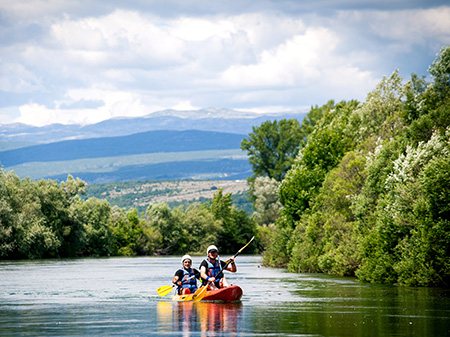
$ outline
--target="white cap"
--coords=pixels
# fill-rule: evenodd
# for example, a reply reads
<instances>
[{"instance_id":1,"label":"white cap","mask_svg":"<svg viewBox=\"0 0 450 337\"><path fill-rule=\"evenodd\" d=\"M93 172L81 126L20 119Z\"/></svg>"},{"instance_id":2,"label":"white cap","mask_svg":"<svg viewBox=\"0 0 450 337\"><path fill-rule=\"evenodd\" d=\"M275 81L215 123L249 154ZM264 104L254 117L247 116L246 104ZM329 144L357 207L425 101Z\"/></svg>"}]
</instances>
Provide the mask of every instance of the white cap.
<instances>
[{"instance_id":1,"label":"white cap","mask_svg":"<svg viewBox=\"0 0 450 337\"><path fill-rule=\"evenodd\" d=\"M214 245L210 245L207 249L207 256L211 250L215 250L218 251L217 247Z\"/></svg>"},{"instance_id":2,"label":"white cap","mask_svg":"<svg viewBox=\"0 0 450 337\"><path fill-rule=\"evenodd\" d=\"M184 255L181 260L182 265L186 259L190 260L192 263L192 259L190 255Z\"/></svg>"}]
</instances>

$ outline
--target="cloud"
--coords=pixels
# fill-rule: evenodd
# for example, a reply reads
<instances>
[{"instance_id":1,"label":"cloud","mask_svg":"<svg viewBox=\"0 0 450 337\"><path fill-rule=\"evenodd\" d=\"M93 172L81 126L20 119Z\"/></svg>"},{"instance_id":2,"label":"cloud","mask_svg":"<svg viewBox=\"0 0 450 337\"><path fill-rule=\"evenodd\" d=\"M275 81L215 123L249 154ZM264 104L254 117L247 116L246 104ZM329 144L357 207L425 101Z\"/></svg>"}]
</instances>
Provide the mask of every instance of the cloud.
<instances>
[{"instance_id":1,"label":"cloud","mask_svg":"<svg viewBox=\"0 0 450 337\"><path fill-rule=\"evenodd\" d=\"M15 121L27 124L41 126L53 123L72 124L78 123L83 124L89 124L98 122L107 119L119 116L123 116L125 111L133 110L136 116L146 114L141 103L139 96L128 92L111 91L106 89L98 88L90 88L86 89L75 89L69 90L64 100L55 102L55 106L49 107L39 104L31 103L20 106L20 117ZM86 102L90 102L90 104L82 104Z\"/></svg>"},{"instance_id":2,"label":"cloud","mask_svg":"<svg viewBox=\"0 0 450 337\"><path fill-rule=\"evenodd\" d=\"M281 45L272 50L263 50L258 58L258 63L249 65L233 65L224 72L221 77L224 82L231 86L269 87L276 86L290 86L307 83L310 79L317 79L320 75L320 61L330 55L330 53L335 47L335 39L330 31L323 28L317 29L308 29L304 35L296 35Z\"/></svg>"},{"instance_id":3,"label":"cloud","mask_svg":"<svg viewBox=\"0 0 450 337\"><path fill-rule=\"evenodd\" d=\"M105 16L72 20L68 18L52 25L51 30L55 43L66 50L66 55L75 62L75 60L80 60L92 65L104 67L109 66L129 65L148 66L153 67L168 64L172 65L183 61L185 44L182 40L170 34L157 17L140 14L134 11L116 10L114 12Z\"/></svg>"},{"instance_id":4,"label":"cloud","mask_svg":"<svg viewBox=\"0 0 450 337\"><path fill-rule=\"evenodd\" d=\"M25 68L22 64L16 63L0 63L0 91L11 93L28 93L32 92L37 91L43 88L40 80L32 71Z\"/></svg>"},{"instance_id":5,"label":"cloud","mask_svg":"<svg viewBox=\"0 0 450 337\"><path fill-rule=\"evenodd\" d=\"M182 110L193 110L199 108L193 106L189 100L181 100L177 97L160 99L156 97L146 99L145 104L141 100L141 96L135 93L108 89L106 88L90 87L92 88L74 89L69 90L63 100L55 101L53 106L46 106L42 104L33 103L25 104L19 107L20 116L15 119L16 122L39 126L55 123L68 124L91 124L112 118L126 116L143 116L151 112L170 108Z\"/></svg>"},{"instance_id":6,"label":"cloud","mask_svg":"<svg viewBox=\"0 0 450 337\"><path fill-rule=\"evenodd\" d=\"M381 78L401 66L405 73L424 73L441 47L450 40L450 6L435 7L412 1L375 2L342 0L338 1L321 0L307 6L301 2L288 0L259 2L257 7L253 1L229 2L213 3L206 1L113 1L88 1L44 0L18 1L0 4L5 35L0 36L0 100L22 115L1 116L2 120L14 120L36 125L51 123L91 123L117 116L137 116L169 108L189 109L215 106L262 111L279 108L285 110L325 103L329 99L364 99Z\"/></svg>"},{"instance_id":7,"label":"cloud","mask_svg":"<svg viewBox=\"0 0 450 337\"><path fill-rule=\"evenodd\" d=\"M450 7L441 7L424 10L409 10L398 12L395 16L395 20L392 20L393 16L380 12L373 13L373 21L372 30L377 33L380 37L399 42L404 46L407 44L413 46L420 44L428 45L431 40L438 40L440 44L447 43L450 41Z\"/></svg>"}]
</instances>

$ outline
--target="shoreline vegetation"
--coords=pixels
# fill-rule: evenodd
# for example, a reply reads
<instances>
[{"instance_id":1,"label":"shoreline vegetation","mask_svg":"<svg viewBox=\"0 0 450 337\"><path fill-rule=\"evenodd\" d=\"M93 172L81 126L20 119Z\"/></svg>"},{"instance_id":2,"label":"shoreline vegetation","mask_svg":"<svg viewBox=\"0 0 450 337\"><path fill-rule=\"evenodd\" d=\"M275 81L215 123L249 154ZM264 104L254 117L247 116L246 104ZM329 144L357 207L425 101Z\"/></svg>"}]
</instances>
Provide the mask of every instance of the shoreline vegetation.
<instances>
[{"instance_id":1,"label":"shoreline vegetation","mask_svg":"<svg viewBox=\"0 0 450 337\"><path fill-rule=\"evenodd\" d=\"M264 264L273 267L285 267L294 272L312 272L356 277L364 282L422 286L448 287L450 282L450 47L445 45L429 69L432 83L413 73L407 82L395 71L388 77L383 78L374 90L368 94L365 102L331 100L322 106L314 106L300 124L295 120L268 121L255 128L241 144L241 149L247 152L253 175L247 179L249 199L253 204L253 214L237 208L230 194L219 187L209 201L171 208L167 203L148 204L144 211L110 205L108 201L92 197L85 200L80 196L87 190L84 182L69 175L66 181L20 179L13 173L0 169L0 259L17 259L86 256L119 256L184 254L202 252L213 241L224 254L233 253L255 235L258 249L263 255Z\"/></svg>"}]
</instances>

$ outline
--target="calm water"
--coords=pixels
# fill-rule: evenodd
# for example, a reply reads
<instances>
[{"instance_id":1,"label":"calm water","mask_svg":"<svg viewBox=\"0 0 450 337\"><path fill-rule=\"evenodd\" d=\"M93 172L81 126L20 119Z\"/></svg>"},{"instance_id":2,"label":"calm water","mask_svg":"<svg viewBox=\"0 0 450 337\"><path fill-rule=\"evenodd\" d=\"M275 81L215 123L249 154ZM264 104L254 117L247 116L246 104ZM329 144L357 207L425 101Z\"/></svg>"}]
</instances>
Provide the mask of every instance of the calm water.
<instances>
[{"instance_id":1,"label":"calm water","mask_svg":"<svg viewBox=\"0 0 450 337\"><path fill-rule=\"evenodd\" d=\"M171 295L160 298L155 291L160 286L169 284L174 273L180 264L178 257L154 257L66 260L60 261L0 262L0 336L7 336L126 336L359 336L450 336L450 289L406 288L360 284L353 279L312 274L291 274L280 270L261 267L259 256L239 256L237 260L238 274L226 273L230 282L241 286L245 292L241 302L229 304L201 303L171 303ZM194 256L194 266L198 265L202 258Z\"/></svg>"}]
</instances>

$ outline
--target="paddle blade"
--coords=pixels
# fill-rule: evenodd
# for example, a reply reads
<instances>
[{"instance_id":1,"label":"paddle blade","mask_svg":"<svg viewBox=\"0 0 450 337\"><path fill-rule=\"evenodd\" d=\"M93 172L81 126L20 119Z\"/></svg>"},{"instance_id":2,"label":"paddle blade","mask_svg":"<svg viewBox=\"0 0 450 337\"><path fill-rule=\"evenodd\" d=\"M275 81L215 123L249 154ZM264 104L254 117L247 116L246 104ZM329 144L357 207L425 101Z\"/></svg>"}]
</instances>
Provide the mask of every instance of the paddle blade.
<instances>
[{"instance_id":1,"label":"paddle blade","mask_svg":"<svg viewBox=\"0 0 450 337\"><path fill-rule=\"evenodd\" d=\"M157 289L157 293L162 297L165 296L171 292L173 288L173 286L169 285L165 286L163 286Z\"/></svg>"},{"instance_id":2,"label":"paddle blade","mask_svg":"<svg viewBox=\"0 0 450 337\"><path fill-rule=\"evenodd\" d=\"M236 255L240 254L254 239L255 237L253 236L250 240L245 246L240 249Z\"/></svg>"},{"instance_id":3,"label":"paddle blade","mask_svg":"<svg viewBox=\"0 0 450 337\"><path fill-rule=\"evenodd\" d=\"M208 285L207 285L200 287L192 296L192 298L194 302L198 302L203 299L207 292Z\"/></svg>"}]
</instances>

